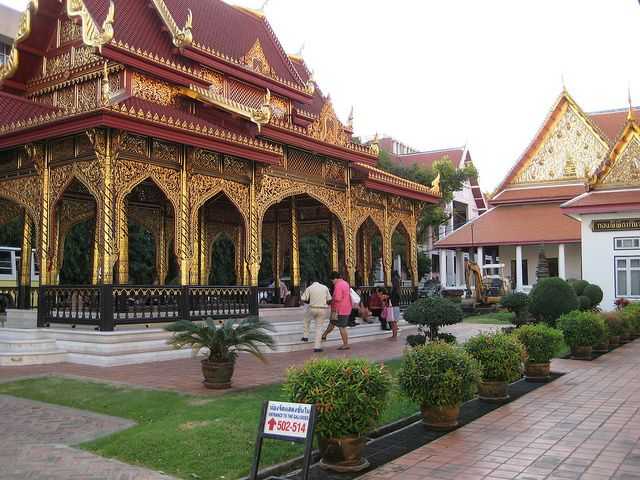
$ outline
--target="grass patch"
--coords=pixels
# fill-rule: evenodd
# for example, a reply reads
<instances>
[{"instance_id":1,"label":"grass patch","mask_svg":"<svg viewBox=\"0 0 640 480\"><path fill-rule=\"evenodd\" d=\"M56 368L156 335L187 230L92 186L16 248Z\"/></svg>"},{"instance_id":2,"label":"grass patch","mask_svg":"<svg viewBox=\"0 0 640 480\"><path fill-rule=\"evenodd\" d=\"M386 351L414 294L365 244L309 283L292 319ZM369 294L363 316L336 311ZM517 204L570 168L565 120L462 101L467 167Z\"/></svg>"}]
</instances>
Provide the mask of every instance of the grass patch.
<instances>
[{"instance_id":1,"label":"grass patch","mask_svg":"<svg viewBox=\"0 0 640 480\"><path fill-rule=\"evenodd\" d=\"M240 393L231 393L208 399L168 392L137 389L107 384L52 377L37 379L29 379L0 385L0 393L136 420L138 425L126 430L95 441L83 444L82 448L106 457L116 458L130 464L139 465L158 470L183 478L208 480L235 479L247 474L252 460L256 431L263 400L286 400L279 384ZM266 440L262 456L262 467L285 461L303 453L302 445L286 442ZM401 396L396 387L389 397L389 405L378 425L382 425L415 413L417 406ZM400 367L400 360L385 362L395 375Z\"/></svg>"},{"instance_id":2,"label":"grass patch","mask_svg":"<svg viewBox=\"0 0 640 480\"><path fill-rule=\"evenodd\" d=\"M512 324L515 314L510 312L493 312L495 313L490 313L479 315L468 316L463 319L463 323L488 324L499 324L508 325Z\"/></svg>"}]
</instances>

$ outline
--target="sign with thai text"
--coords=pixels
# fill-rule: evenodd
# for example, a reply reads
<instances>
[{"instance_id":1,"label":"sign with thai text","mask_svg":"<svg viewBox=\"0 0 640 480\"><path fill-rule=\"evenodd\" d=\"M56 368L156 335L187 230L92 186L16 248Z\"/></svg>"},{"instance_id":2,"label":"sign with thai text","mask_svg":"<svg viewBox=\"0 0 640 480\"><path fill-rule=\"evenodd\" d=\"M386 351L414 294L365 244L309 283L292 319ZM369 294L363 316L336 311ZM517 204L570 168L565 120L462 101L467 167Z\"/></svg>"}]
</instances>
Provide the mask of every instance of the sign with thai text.
<instances>
[{"instance_id":1,"label":"sign with thai text","mask_svg":"<svg viewBox=\"0 0 640 480\"><path fill-rule=\"evenodd\" d=\"M611 219L593 220L592 223L591 228L593 232L622 231L631 230L640 230L640 218L623 218L619 219Z\"/></svg>"},{"instance_id":2,"label":"sign with thai text","mask_svg":"<svg viewBox=\"0 0 640 480\"><path fill-rule=\"evenodd\" d=\"M269 401L268 403L263 433L273 436L293 437L302 439L306 438L309 430L309 425L311 410L311 405L296 403Z\"/></svg>"}]
</instances>

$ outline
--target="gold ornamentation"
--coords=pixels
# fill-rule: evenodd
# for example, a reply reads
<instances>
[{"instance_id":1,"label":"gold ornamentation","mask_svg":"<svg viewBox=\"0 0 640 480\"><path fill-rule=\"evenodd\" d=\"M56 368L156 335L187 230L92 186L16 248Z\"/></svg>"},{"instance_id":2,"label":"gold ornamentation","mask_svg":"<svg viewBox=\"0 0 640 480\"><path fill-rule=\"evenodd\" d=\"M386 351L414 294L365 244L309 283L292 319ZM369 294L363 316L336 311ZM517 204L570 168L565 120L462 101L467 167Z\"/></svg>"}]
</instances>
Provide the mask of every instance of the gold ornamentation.
<instances>
[{"instance_id":1,"label":"gold ornamentation","mask_svg":"<svg viewBox=\"0 0 640 480\"><path fill-rule=\"evenodd\" d=\"M80 39L82 34L81 26L77 24L72 20L68 18L61 20L59 28L60 28L60 44L63 45L63 44L73 42Z\"/></svg>"},{"instance_id":2,"label":"gold ornamentation","mask_svg":"<svg viewBox=\"0 0 640 480\"><path fill-rule=\"evenodd\" d=\"M145 137L129 133L125 133L121 138L120 147L122 153L133 154L145 158L148 156L147 151L147 138Z\"/></svg>"},{"instance_id":3,"label":"gold ornamentation","mask_svg":"<svg viewBox=\"0 0 640 480\"><path fill-rule=\"evenodd\" d=\"M82 111L87 111L97 108L98 104L97 82L94 80L92 80L79 85L78 86L78 109Z\"/></svg>"},{"instance_id":4,"label":"gold ornamentation","mask_svg":"<svg viewBox=\"0 0 640 480\"><path fill-rule=\"evenodd\" d=\"M74 142L72 138L67 138L60 141L55 142L51 143L51 147L52 161L55 162L66 160L73 159L75 155L74 148Z\"/></svg>"},{"instance_id":5,"label":"gold ornamentation","mask_svg":"<svg viewBox=\"0 0 640 480\"><path fill-rule=\"evenodd\" d=\"M153 79L137 73L133 73L131 80L131 87L132 95L145 100L165 106L172 105L175 103L175 98L178 94L179 90L168 83Z\"/></svg>"},{"instance_id":6,"label":"gold ornamentation","mask_svg":"<svg viewBox=\"0 0 640 480\"><path fill-rule=\"evenodd\" d=\"M181 29L179 28L170 11L163 0L151 0L166 27L172 36L172 41L175 47L179 48L183 48L191 45L193 41L192 31L192 13L190 9L187 9L187 16L185 22L185 26Z\"/></svg>"},{"instance_id":7,"label":"gold ornamentation","mask_svg":"<svg viewBox=\"0 0 640 480\"><path fill-rule=\"evenodd\" d=\"M619 186L640 186L640 137L635 133L623 150L619 154L617 158L609 165L604 173L597 182L598 185Z\"/></svg>"},{"instance_id":8,"label":"gold ornamentation","mask_svg":"<svg viewBox=\"0 0 640 480\"><path fill-rule=\"evenodd\" d=\"M5 225L22 216L23 209L18 204L13 201L6 200L0 197L0 225Z\"/></svg>"},{"instance_id":9,"label":"gold ornamentation","mask_svg":"<svg viewBox=\"0 0 640 480\"><path fill-rule=\"evenodd\" d=\"M101 105L105 106L110 104L112 95L110 88L109 75L108 67L108 63L106 60L103 65L103 75L100 82L101 88Z\"/></svg>"},{"instance_id":10,"label":"gold ornamentation","mask_svg":"<svg viewBox=\"0 0 640 480\"><path fill-rule=\"evenodd\" d=\"M67 15L70 17L79 17L82 25L82 40L85 45L101 49L102 46L108 43L112 40L114 33L113 27L114 17L114 3L110 0L109 8L106 16L101 28L98 27L82 0L67 0Z\"/></svg>"},{"instance_id":11,"label":"gold ornamentation","mask_svg":"<svg viewBox=\"0 0 640 480\"><path fill-rule=\"evenodd\" d=\"M57 97L56 106L63 109L68 110L75 110L75 85L67 88L62 89L57 92Z\"/></svg>"},{"instance_id":12,"label":"gold ornamentation","mask_svg":"<svg viewBox=\"0 0 640 480\"><path fill-rule=\"evenodd\" d=\"M571 179L586 179L602 161L607 153L608 147L594 132L587 122L575 109L572 105L568 105L565 111L560 117L533 156L518 173L512 183L517 184L535 183Z\"/></svg>"},{"instance_id":13,"label":"gold ornamentation","mask_svg":"<svg viewBox=\"0 0 640 480\"><path fill-rule=\"evenodd\" d=\"M438 188L431 187L427 187L421 184L404 179L367 164L356 162L355 165L367 171L367 174L370 179L418 192L428 194L439 198L441 195Z\"/></svg>"},{"instance_id":14,"label":"gold ornamentation","mask_svg":"<svg viewBox=\"0 0 640 480\"><path fill-rule=\"evenodd\" d=\"M208 150L197 148L192 150L192 168L208 172L220 174L220 160L219 155L215 152Z\"/></svg>"},{"instance_id":15,"label":"gold ornamentation","mask_svg":"<svg viewBox=\"0 0 640 480\"><path fill-rule=\"evenodd\" d=\"M278 96L274 96L271 100L271 107L272 115L280 119L284 119L288 118L289 112L289 100Z\"/></svg>"},{"instance_id":16,"label":"gold ornamentation","mask_svg":"<svg viewBox=\"0 0 640 480\"><path fill-rule=\"evenodd\" d=\"M291 196L290 218L291 248L291 281L293 287L298 287L300 284L300 267L299 244L299 233L297 209L295 196Z\"/></svg>"},{"instance_id":17,"label":"gold ornamentation","mask_svg":"<svg viewBox=\"0 0 640 480\"><path fill-rule=\"evenodd\" d=\"M338 161L330 159L326 159L324 163L323 176L327 181L341 183L345 183L345 173L346 169L344 164Z\"/></svg>"},{"instance_id":18,"label":"gold ornamentation","mask_svg":"<svg viewBox=\"0 0 640 480\"><path fill-rule=\"evenodd\" d=\"M327 98L324 103L318 119L308 126L308 134L319 141L336 145L344 146L348 144L350 140L345 132L342 124L337 117L333 108L331 101Z\"/></svg>"},{"instance_id":19,"label":"gold ornamentation","mask_svg":"<svg viewBox=\"0 0 640 480\"><path fill-rule=\"evenodd\" d=\"M15 38L8 57L4 64L0 65L0 81L10 78L16 73L19 65L19 52L16 46L28 38L31 32L31 18L32 12L36 13L38 9L38 2L32 0L27 6L21 18Z\"/></svg>"},{"instance_id":20,"label":"gold ornamentation","mask_svg":"<svg viewBox=\"0 0 640 480\"><path fill-rule=\"evenodd\" d=\"M152 143L152 158L162 161L162 162L175 163L178 161L178 144L169 143L154 139Z\"/></svg>"},{"instance_id":21,"label":"gold ornamentation","mask_svg":"<svg viewBox=\"0 0 640 480\"><path fill-rule=\"evenodd\" d=\"M225 176L230 175L238 177L239 176L250 176L250 169L246 161L236 157L228 156L224 156L223 161L223 172Z\"/></svg>"},{"instance_id":22,"label":"gold ornamentation","mask_svg":"<svg viewBox=\"0 0 640 480\"><path fill-rule=\"evenodd\" d=\"M259 39L256 39L253 45L246 54L242 58L244 65L251 70L252 70L266 76L271 76L272 70L268 62L263 50Z\"/></svg>"},{"instance_id":23,"label":"gold ornamentation","mask_svg":"<svg viewBox=\"0 0 640 480\"><path fill-rule=\"evenodd\" d=\"M220 73L203 67L200 71L202 78L210 84L210 89L215 93L221 95L224 93L224 75Z\"/></svg>"},{"instance_id":24,"label":"gold ornamentation","mask_svg":"<svg viewBox=\"0 0 640 480\"><path fill-rule=\"evenodd\" d=\"M59 55L47 59L46 66L46 75L53 75L67 71L71 69L71 51L67 51Z\"/></svg>"}]
</instances>

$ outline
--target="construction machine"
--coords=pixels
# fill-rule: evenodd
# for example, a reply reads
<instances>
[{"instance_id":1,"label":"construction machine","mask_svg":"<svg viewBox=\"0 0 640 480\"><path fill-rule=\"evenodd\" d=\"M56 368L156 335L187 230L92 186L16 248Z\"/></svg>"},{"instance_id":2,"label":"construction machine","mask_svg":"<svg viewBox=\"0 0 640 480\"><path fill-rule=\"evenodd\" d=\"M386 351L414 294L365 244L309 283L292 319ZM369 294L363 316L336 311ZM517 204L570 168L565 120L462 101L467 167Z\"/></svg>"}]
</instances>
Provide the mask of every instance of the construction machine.
<instances>
[{"instance_id":1,"label":"construction machine","mask_svg":"<svg viewBox=\"0 0 640 480\"><path fill-rule=\"evenodd\" d=\"M510 282L508 278L504 276L504 264L488 264L480 266L476 263L470 260L465 262L465 278L468 291L474 307L479 306L495 306L499 304L503 296L507 294L510 290Z\"/></svg>"}]
</instances>

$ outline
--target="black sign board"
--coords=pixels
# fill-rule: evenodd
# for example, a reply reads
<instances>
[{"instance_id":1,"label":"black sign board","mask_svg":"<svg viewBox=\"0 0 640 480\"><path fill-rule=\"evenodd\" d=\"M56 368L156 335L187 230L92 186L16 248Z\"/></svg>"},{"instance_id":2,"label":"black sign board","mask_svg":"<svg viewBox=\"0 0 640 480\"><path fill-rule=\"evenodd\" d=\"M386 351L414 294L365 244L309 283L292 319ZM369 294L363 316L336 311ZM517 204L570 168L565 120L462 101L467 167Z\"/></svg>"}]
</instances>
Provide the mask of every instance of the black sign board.
<instances>
[{"instance_id":1,"label":"black sign board","mask_svg":"<svg viewBox=\"0 0 640 480\"><path fill-rule=\"evenodd\" d=\"M592 232L622 231L633 230L640 230L640 218L621 218L619 219L611 219L593 220L591 226Z\"/></svg>"},{"instance_id":2,"label":"black sign board","mask_svg":"<svg viewBox=\"0 0 640 480\"><path fill-rule=\"evenodd\" d=\"M314 431L316 418L316 409L314 405L284 402L264 401L256 442L254 457L249 480L257 480L263 441L266 437L277 440L291 441L305 444L305 448L301 479L307 480L310 466ZM277 480L276 476L270 478Z\"/></svg>"}]
</instances>

